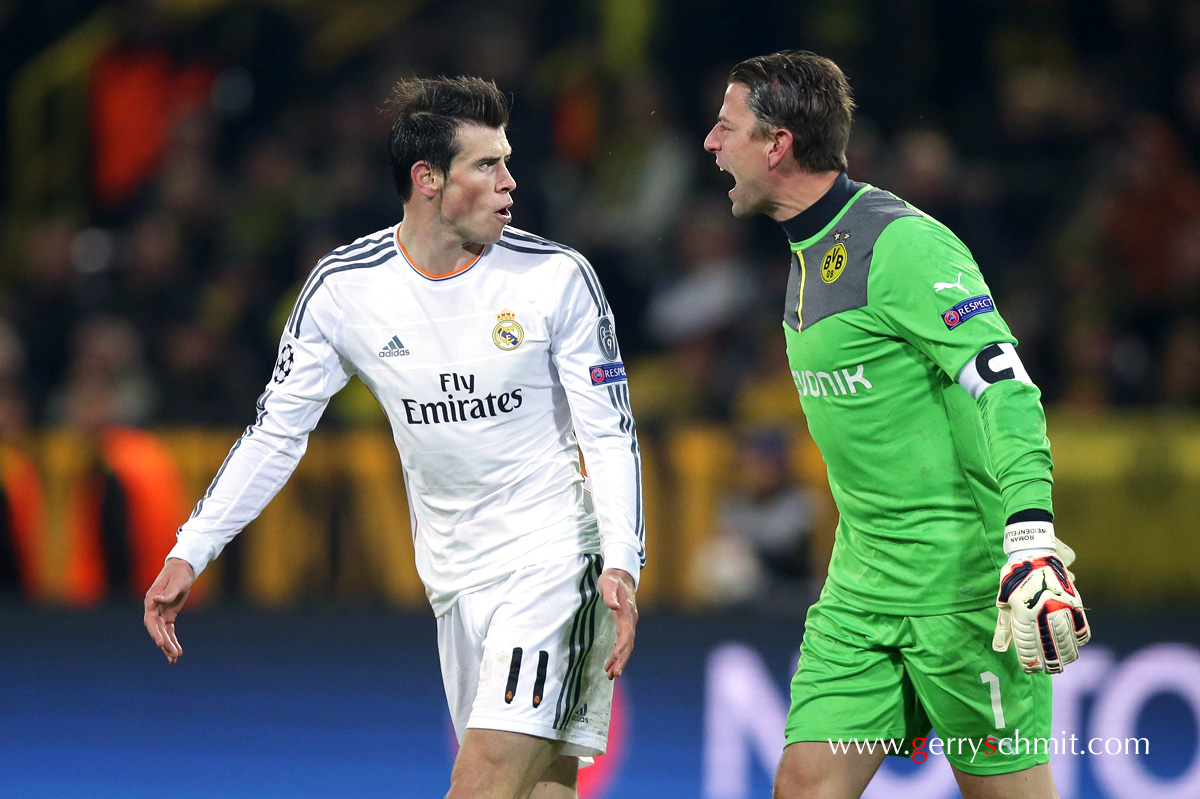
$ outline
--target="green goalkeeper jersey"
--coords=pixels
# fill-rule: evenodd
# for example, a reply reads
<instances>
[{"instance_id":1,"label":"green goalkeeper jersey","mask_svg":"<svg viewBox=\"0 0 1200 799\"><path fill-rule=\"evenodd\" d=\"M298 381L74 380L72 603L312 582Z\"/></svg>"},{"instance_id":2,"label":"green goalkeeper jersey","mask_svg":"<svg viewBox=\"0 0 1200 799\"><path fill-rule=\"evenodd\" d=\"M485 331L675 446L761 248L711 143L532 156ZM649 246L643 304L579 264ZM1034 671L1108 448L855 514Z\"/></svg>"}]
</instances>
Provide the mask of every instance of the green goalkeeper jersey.
<instances>
[{"instance_id":1,"label":"green goalkeeper jersey","mask_svg":"<svg viewBox=\"0 0 1200 799\"><path fill-rule=\"evenodd\" d=\"M994 602L1006 520L1016 512L1051 512L1051 461L1039 391L1029 379L1015 351L1016 342L992 301L991 293L969 251L948 228L889 193L842 176L819 202L784 224L794 253L784 323L789 363L811 434L824 458L840 518L825 590L850 604L874 612L903 615L931 615L983 607Z\"/></svg>"}]
</instances>

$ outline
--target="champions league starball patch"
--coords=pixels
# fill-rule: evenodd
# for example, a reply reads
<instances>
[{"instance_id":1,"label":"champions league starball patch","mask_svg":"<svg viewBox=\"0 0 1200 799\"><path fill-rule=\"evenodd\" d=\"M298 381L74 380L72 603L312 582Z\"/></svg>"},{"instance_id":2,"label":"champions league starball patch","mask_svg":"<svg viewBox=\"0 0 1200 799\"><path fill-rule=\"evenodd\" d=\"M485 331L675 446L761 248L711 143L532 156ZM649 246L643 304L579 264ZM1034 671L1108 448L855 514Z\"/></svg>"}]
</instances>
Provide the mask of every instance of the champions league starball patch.
<instances>
[{"instance_id":1,"label":"champions league starball patch","mask_svg":"<svg viewBox=\"0 0 1200 799\"><path fill-rule=\"evenodd\" d=\"M942 319L948 329L953 329L974 316L984 313L991 312L995 310L992 298L986 295L981 295L964 300L942 313Z\"/></svg>"},{"instance_id":2,"label":"champions league starball patch","mask_svg":"<svg viewBox=\"0 0 1200 799\"><path fill-rule=\"evenodd\" d=\"M614 362L590 367L589 372L592 385L601 385L627 381L626 371L623 362Z\"/></svg>"},{"instance_id":3,"label":"champions league starball patch","mask_svg":"<svg viewBox=\"0 0 1200 799\"><path fill-rule=\"evenodd\" d=\"M282 384L291 373L294 362L294 347L289 343L283 346L273 372L273 379L276 384Z\"/></svg>"}]
</instances>

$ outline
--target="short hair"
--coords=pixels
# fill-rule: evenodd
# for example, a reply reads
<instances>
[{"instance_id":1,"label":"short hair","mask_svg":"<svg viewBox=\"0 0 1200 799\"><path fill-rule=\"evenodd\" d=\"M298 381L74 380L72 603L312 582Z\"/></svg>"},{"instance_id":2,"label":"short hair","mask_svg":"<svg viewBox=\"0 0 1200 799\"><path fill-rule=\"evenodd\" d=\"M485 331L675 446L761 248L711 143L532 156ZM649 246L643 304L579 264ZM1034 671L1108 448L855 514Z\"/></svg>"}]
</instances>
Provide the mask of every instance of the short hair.
<instances>
[{"instance_id":1,"label":"short hair","mask_svg":"<svg viewBox=\"0 0 1200 799\"><path fill-rule=\"evenodd\" d=\"M758 134L767 136L772 129L785 128L793 134L793 154L800 166L811 173L847 169L846 153L855 106L847 79L839 67L831 60L807 51L786 50L745 60L734 67L727 82L744 84L748 89L747 104L758 120Z\"/></svg>"},{"instance_id":2,"label":"short hair","mask_svg":"<svg viewBox=\"0 0 1200 799\"><path fill-rule=\"evenodd\" d=\"M392 90L387 107L395 116L389 138L389 155L397 191L403 202L407 203L412 195L411 167L417 162L424 161L442 175L447 174L454 158L460 152L456 134L462 125L473 123L492 128L503 128L509 121L509 108L507 100L492 81L474 77L461 76L456 78L415 78L398 82Z\"/></svg>"}]
</instances>

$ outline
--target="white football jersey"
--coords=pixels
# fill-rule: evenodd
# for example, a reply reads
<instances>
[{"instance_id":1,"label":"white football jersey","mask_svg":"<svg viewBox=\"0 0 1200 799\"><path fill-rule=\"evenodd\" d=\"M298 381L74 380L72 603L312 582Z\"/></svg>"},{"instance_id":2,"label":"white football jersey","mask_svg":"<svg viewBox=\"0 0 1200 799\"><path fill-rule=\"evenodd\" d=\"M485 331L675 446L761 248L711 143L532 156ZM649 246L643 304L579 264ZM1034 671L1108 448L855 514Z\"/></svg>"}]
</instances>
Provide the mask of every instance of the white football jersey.
<instances>
[{"instance_id":1,"label":"white football jersey","mask_svg":"<svg viewBox=\"0 0 1200 799\"><path fill-rule=\"evenodd\" d=\"M466 267L438 278L421 272L400 245L397 224L326 255L307 279L283 333L276 367L259 401L256 421L235 444L203 498L181 528L170 556L188 560L198 574L265 506L291 475L328 400L356 373L386 410L403 464L418 570L436 615L444 614L459 595L495 582L523 566L578 553L602 553L605 567L624 569L637 579L645 558L640 456L625 376L609 307L591 265L573 250L512 228ZM578 450L582 449L590 491L586 489Z\"/></svg>"}]
</instances>

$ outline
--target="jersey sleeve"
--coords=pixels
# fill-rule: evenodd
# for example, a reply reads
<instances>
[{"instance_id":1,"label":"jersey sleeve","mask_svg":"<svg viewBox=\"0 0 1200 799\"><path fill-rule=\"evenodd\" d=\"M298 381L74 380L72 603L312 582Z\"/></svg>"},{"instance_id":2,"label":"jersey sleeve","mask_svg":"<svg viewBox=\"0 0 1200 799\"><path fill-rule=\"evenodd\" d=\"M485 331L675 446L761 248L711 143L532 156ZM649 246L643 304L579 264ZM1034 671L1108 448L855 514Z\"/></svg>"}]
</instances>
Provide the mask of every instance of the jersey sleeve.
<instances>
[{"instance_id":1,"label":"jersey sleeve","mask_svg":"<svg viewBox=\"0 0 1200 799\"><path fill-rule=\"evenodd\" d=\"M277 360L265 389L257 401L257 417L231 449L203 497L178 532L176 544L168 556L188 560L197 576L247 524L254 520L288 480L306 449L308 438L332 396L345 386L352 374L352 366L340 356L323 331L320 302L310 302L302 325L286 328L280 342Z\"/></svg>"},{"instance_id":2,"label":"jersey sleeve","mask_svg":"<svg viewBox=\"0 0 1200 799\"><path fill-rule=\"evenodd\" d=\"M565 262L557 276L556 304L551 317L551 355L570 407L575 434L581 448L599 524L605 568L618 568L632 574L636 586L645 560L645 523L643 506L640 451L630 405L628 385L611 312L593 269L583 257L573 253L563 256Z\"/></svg>"},{"instance_id":3,"label":"jersey sleeve","mask_svg":"<svg viewBox=\"0 0 1200 799\"><path fill-rule=\"evenodd\" d=\"M887 326L958 383L978 402L994 473L1001 489L1005 515L1032 509L1051 511L1052 463L1040 395L1017 356L1016 340L997 310L990 291L966 246L945 226L926 216L909 216L892 221L878 237L872 258L869 294L871 306Z\"/></svg>"}]
</instances>

